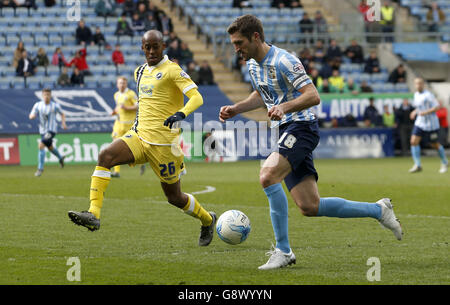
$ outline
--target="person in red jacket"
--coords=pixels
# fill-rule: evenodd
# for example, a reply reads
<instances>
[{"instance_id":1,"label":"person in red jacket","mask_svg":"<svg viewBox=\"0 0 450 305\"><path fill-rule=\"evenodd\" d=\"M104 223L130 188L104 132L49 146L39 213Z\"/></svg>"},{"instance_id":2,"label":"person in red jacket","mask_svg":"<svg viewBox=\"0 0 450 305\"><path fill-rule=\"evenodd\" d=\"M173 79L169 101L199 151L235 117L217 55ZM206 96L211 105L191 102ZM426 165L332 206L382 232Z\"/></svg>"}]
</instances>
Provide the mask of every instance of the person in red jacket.
<instances>
[{"instance_id":1,"label":"person in red jacket","mask_svg":"<svg viewBox=\"0 0 450 305\"><path fill-rule=\"evenodd\" d=\"M65 65L69 67L75 66L83 75L84 76L91 75L93 74L89 71L89 67L87 63L86 58L87 53L85 48L84 48L77 51L74 58L68 63Z\"/></svg>"},{"instance_id":2,"label":"person in red jacket","mask_svg":"<svg viewBox=\"0 0 450 305\"><path fill-rule=\"evenodd\" d=\"M448 121L447 116L448 118L448 113L447 108L443 105L442 101L438 101L441 107L436 112L436 113L438 117L440 126L439 137L439 141L442 146L447 147L448 145L448 132L449 128Z\"/></svg>"},{"instance_id":3,"label":"person in red jacket","mask_svg":"<svg viewBox=\"0 0 450 305\"><path fill-rule=\"evenodd\" d=\"M120 45L118 44L116 44L115 49L112 54L112 59L113 63L117 66L118 65L122 65L125 63L124 58L124 56L121 50L120 49Z\"/></svg>"}]
</instances>

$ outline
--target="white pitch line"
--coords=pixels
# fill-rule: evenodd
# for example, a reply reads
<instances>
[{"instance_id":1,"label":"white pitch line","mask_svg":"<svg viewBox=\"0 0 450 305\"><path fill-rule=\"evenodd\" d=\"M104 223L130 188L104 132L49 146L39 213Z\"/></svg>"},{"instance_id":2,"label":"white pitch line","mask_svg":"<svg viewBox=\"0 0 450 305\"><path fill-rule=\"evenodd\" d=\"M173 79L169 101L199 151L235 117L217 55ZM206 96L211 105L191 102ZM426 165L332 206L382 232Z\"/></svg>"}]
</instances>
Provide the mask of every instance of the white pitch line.
<instances>
[{"instance_id":1,"label":"white pitch line","mask_svg":"<svg viewBox=\"0 0 450 305\"><path fill-rule=\"evenodd\" d=\"M206 186L206 189L204 190L194 192L190 193L194 195L200 194L213 192L217 189L215 187L211 186Z\"/></svg>"}]
</instances>

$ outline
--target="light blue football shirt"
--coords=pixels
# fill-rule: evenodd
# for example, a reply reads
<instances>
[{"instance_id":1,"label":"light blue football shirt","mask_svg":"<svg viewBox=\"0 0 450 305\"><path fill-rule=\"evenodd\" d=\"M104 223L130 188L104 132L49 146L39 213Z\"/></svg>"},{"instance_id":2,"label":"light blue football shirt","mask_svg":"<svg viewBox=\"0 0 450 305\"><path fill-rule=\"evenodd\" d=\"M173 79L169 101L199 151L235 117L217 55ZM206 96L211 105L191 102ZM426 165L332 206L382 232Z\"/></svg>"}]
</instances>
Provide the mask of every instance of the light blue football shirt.
<instances>
[{"instance_id":1,"label":"light blue football shirt","mask_svg":"<svg viewBox=\"0 0 450 305\"><path fill-rule=\"evenodd\" d=\"M58 124L57 119L57 114L61 114L63 113L60 105L55 102L51 101L46 105L44 101L40 101L35 103L30 113L37 116L39 120L39 133L42 135L48 132L52 132L56 133Z\"/></svg>"},{"instance_id":2,"label":"light blue football shirt","mask_svg":"<svg viewBox=\"0 0 450 305\"><path fill-rule=\"evenodd\" d=\"M261 62L251 59L247 61L247 65L251 81L253 88L259 92L268 110L272 107L294 99L302 94L298 90L308 84L313 83L307 74L300 60L295 56L285 50L272 45L269 51ZM309 108L302 111L285 114L281 121L272 121L271 128L276 127L282 124L294 121L311 121L316 119L314 114Z\"/></svg>"}]
</instances>

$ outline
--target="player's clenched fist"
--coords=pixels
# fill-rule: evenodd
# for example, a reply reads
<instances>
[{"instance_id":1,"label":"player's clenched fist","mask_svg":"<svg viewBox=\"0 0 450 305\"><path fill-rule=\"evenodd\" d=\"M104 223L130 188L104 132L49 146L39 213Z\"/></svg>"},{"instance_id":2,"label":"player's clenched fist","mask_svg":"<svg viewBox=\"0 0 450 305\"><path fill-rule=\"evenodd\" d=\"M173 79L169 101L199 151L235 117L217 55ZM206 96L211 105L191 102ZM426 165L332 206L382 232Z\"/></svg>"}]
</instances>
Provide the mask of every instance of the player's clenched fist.
<instances>
[{"instance_id":1,"label":"player's clenched fist","mask_svg":"<svg viewBox=\"0 0 450 305\"><path fill-rule=\"evenodd\" d=\"M269 111L268 110L268 115L271 120L277 121L281 120L284 115L284 111L281 109L281 105L278 105L271 107Z\"/></svg>"},{"instance_id":2,"label":"player's clenched fist","mask_svg":"<svg viewBox=\"0 0 450 305\"><path fill-rule=\"evenodd\" d=\"M219 118L221 122L225 122L225 120L229 119L235 116L237 113L235 110L234 106L224 106L220 108Z\"/></svg>"}]
</instances>

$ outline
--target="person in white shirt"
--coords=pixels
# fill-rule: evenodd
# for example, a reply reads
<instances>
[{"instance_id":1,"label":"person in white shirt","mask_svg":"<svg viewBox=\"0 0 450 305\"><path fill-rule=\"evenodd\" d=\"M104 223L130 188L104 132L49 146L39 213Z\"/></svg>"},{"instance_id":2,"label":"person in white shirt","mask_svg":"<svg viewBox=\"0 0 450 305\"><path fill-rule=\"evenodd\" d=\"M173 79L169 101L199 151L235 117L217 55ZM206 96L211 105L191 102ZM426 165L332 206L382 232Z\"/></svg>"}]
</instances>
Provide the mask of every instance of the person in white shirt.
<instances>
[{"instance_id":1,"label":"person in white shirt","mask_svg":"<svg viewBox=\"0 0 450 305\"><path fill-rule=\"evenodd\" d=\"M416 109L410 113L410 119L415 121L410 141L411 147L411 152L414 162L414 166L408 171L411 173L416 173L422 171L420 149L420 143L422 139L429 141L431 146L437 150L441 160L441 165L439 173L445 173L448 169L448 163L443 146L438 142L438 138L440 126L436 112L440 107L439 103L431 92L425 89L425 84L423 78L415 78L415 85L416 91L414 95L413 107Z\"/></svg>"}]
</instances>

